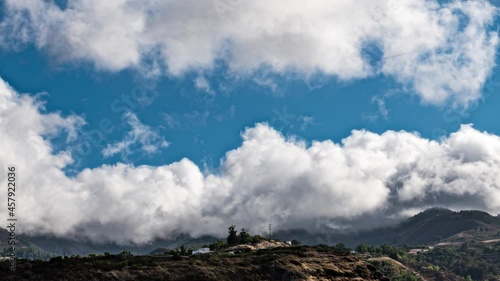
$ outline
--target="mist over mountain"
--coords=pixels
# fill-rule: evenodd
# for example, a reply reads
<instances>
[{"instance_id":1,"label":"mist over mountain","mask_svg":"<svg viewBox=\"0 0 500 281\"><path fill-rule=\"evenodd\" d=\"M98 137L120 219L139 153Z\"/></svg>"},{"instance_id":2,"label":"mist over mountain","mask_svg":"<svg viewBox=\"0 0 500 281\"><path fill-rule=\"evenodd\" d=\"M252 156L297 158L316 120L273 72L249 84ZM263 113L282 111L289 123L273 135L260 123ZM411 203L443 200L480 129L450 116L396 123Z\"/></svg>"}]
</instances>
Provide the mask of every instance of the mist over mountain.
<instances>
[{"instance_id":1,"label":"mist over mountain","mask_svg":"<svg viewBox=\"0 0 500 281\"><path fill-rule=\"evenodd\" d=\"M458 245L473 241L485 241L493 239L500 239L500 218L481 211L453 211L442 208L431 208L414 216L391 225L365 230L341 230L323 226L321 231L310 229L277 229L272 234L272 238L284 241L298 240L307 245L316 245L320 244L333 245L342 243L353 248L360 244L378 245L385 244L397 246L407 245L411 246L432 245L438 243L450 243ZM20 236L20 248L27 247L33 245L52 255L70 256L75 255L85 256L95 253L101 254L107 252L116 254L126 250L136 254L147 254L158 248L167 248L172 249L179 248L182 244L195 248L210 244L217 240L225 240L225 236L206 236L198 238L194 238L186 234L180 234L171 239L158 239L152 242L144 244L138 244L96 243L89 240L75 240L70 237L38 236ZM0 231L2 245L5 249L8 234L4 229ZM266 237L268 233L257 233Z\"/></svg>"},{"instance_id":2,"label":"mist over mountain","mask_svg":"<svg viewBox=\"0 0 500 281\"><path fill-rule=\"evenodd\" d=\"M303 229L299 229L291 231L283 231L276 233L276 237L283 239L291 239L291 237L296 237L305 243L310 244L329 244L344 243L352 247L355 247L360 244L378 245L385 244L398 246L409 245L407 246L430 245L435 244L440 242L444 243L449 242L459 245L463 243L474 241L484 241L500 238L500 216L494 216L482 211L467 210L461 211L454 211L443 208L431 208L398 223L391 225L358 231L339 231L325 226L321 232L309 232Z\"/></svg>"}]
</instances>

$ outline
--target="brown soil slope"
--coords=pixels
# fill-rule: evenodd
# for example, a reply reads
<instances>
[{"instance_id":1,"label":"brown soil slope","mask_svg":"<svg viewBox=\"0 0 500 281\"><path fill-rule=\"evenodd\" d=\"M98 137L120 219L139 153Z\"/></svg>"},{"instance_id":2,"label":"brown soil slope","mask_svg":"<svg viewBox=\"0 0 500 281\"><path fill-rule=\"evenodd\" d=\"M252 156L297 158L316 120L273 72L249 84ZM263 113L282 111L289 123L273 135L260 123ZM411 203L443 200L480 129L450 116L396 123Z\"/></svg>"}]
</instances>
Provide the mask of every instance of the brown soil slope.
<instances>
[{"instance_id":1,"label":"brown soil slope","mask_svg":"<svg viewBox=\"0 0 500 281\"><path fill-rule=\"evenodd\" d=\"M269 249L231 255L227 253L188 257L146 256L104 256L89 258L73 258L48 262L23 260L18 262L18 270L16 274L11 273L6 270L7 264L3 264L0 274L0 280L69 280L73 281L82 280L250 280L379 280L388 280L372 266L357 257L341 253L326 247L304 247L297 247Z\"/></svg>"}]
</instances>

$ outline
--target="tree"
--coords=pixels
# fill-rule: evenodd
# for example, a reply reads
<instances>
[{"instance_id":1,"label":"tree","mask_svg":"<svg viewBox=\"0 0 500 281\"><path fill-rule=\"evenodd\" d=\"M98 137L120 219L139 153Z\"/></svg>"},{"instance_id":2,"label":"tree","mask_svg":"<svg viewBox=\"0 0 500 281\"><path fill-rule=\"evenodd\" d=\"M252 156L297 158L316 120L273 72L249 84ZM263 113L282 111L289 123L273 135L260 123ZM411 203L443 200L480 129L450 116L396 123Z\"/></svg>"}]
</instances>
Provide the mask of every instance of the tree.
<instances>
[{"instance_id":1,"label":"tree","mask_svg":"<svg viewBox=\"0 0 500 281\"><path fill-rule=\"evenodd\" d=\"M467 243L463 243L460 247L460 251L462 252L466 252L468 248L468 247Z\"/></svg>"},{"instance_id":2,"label":"tree","mask_svg":"<svg viewBox=\"0 0 500 281\"><path fill-rule=\"evenodd\" d=\"M266 240L267 239L259 235L254 235L252 238L252 244L255 244L253 245L257 244L262 241Z\"/></svg>"},{"instance_id":3,"label":"tree","mask_svg":"<svg viewBox=\"0 0 500 281\"><path fill-rule=\"evenodd\" d=\"M186 253L186 249L185 245L181 245L180 252L181 255L185 255Z\"/></svg>"},{"instance_id":4,"label":"tree","mask_svg":"<svg viewBox=\"0 0 500 281\"><path fill-rule=\"evenodd\" d=\"M301 242L297 240L292 240L291 243L293 246L297 246L301 245Z\"/></svg>"},{"instance_id":5,"label":"tree","mask_svg":"<svg viewBox=\"0 0 500 281\"><path fill-rule=\"evenodd\" d=\"M396 276L392 278L391 279L391 280L396 281L418 281L419 279L416 275L410 272L406 271L402 271L401 273Z\"/></svg>"},{"instance_id":6,"label":"tree","mask_svg":"<svg viewBox=\"0 0 500 281\"><path fill-rule=\"evenodd\" d=\"M343 252L350 252L351 250L350 248L346 247L344 243L339 243L335 245L334 248Z\"/></svg>"},{"instance_id":7,"label":"tree","mask_svg":"<svg viewBox=\"0 0 500 281\"><path fill-rule=\"evenodd\" d=\"M358 245L355 249L356 251L357 252L361 254L368 253L370 252L370 250L369 245L363 244Z\"/></svg>"},{"instance_id":8,"label":"tree","mask_svg":"<svg viewBox=\"0 0 500 281\"><path fill-rule=\"evenodd\" d=\"M239 244L247 244L252 242L252 238L249 233L247 229L243 228L242 228L240 233L239 236Z\"/></svg>"},{"instance_id":9,"label":"tree","mask_svg":"<svg viewBox=\"0 0 500 281\"><path fill-rule=\"evenodd\" d=\"M227 243L229 246L233 246L238 245L238 244L240 240L237 233L236 228L234 225L232 225L228 228L228 232Z\"/></svg>"},{"instance_id":10,"label":"tree","mask_svg":"<svg viewBox=\"0 0 500 281\"><path fill-rule=\"evenodd\" d=\"M177 251L172 251L172 256L173 260L178 261L182 259L182 258L179 252Z\"/></svg>"}]
</instances>

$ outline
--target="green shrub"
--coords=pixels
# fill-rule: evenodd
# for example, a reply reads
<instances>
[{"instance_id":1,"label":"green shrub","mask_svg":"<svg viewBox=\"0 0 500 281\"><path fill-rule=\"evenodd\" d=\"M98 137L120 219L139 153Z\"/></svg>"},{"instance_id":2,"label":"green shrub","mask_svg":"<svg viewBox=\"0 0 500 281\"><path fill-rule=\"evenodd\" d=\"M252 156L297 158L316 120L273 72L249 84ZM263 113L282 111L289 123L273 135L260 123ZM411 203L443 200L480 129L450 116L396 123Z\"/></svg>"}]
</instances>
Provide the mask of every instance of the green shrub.
<instances>
[{"instance_id":1,"label":"green shrub","mask_svg":"<svg viewBox=\"0 0 500 281\"><path fill-rule=\"evenodd\" d=\"M129 257L133 256L131 252L126 250L122 251L119 255L119 256L124 257Z\"/></svg>"},{"instance_id":2,"label":"green shrub","mask_svg":"<svg viewBox=\"0 0 500 281\"><path fill-rule=\"evenodd\" d=\"M136 270L136 271L141 269L141 266L137 264L132 264L134 265L130 266L131 271L132 270Z\"/></svg>"}]
</instances>

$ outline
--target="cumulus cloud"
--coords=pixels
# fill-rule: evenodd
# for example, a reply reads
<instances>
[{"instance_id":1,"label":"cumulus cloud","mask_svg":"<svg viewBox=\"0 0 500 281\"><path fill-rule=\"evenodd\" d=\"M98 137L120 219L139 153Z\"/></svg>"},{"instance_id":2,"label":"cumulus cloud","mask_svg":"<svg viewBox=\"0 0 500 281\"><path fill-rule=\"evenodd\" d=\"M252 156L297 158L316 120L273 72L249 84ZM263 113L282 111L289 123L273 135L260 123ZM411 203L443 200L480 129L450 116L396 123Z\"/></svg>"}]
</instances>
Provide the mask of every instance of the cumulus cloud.
<instances>
[{"instance_id":1,"label":"cumulus cloud","mask_svg":"<svg viewBox=\"0 0 500 281\"><path fill-rule=\"evenodd\" d=\"M169 143L161 136L150 127L141 123L137 116L132 113L128 113L123 116L131 129L124 138L123 140L113 144L109 144L106 148L102 150L102 154L106 157L112 156L119 153L125 158L129 155L133 153L135 149L150 154L158 153L159 149L168 147Z\"/></svg>"},{"instance_id":2,"label":"cumulus cloud","mask_svg":"<svg viewBox=\"0 0 500 281\"><path fill-rule=\"evenodd\" d=\"M377 74L390 76L418 94L425 103L442 104L450 100L454 106L465 105L479 98L481 89L493 68L498 40L497 32L490 30L499 11L486 0L460 1L410 0L406 1L386 0L339 1L317 0L306 2L296 0L264 1L231 1L219 0L213 1L183 0L167 1L147 0L115 1L81 0L69 1L66 8L62 9L51 1L25 0L6 0L6 18L1 24L4 46L13 41L34 42L41 49L47 50L62 60L81 60L93 63L97 68L114 71L130 68L149 69L143 65L153 61L156 70L162 65L170 75L179 75L192 70L200 71L213 69L217 61L224 61L231 71L240 75L250 74L264 68L278 74L295 73L307 77L319 73L344 80L365 78Z\"/></svg>"},{"instance_id":3,"label":"cumulus cloud","mask_svg":"<svg viewBox=\"0 0 500 281\"><path fill-rule=\"evenodd\" d=\"M295 137L285 137L265 123L243 130L241 146L226 153L217 173L203 173L198 166L188 159L162 166L136 166L120 163L85 169L70 178L63 170L72 160L70 153L64 151L55 153L48 136L72 131L68 127L80 125L75 116L62 116L57 113L44 113L39 102L31 97L18 94L0 79L0 170L7 171L7 165L17 165L19 188L17 195L19 219L24 233L52 234L87 238L102 242L109 241L142 243L180 233L223 235L228 224L249 227L255 232L263 231L270 220L281 229L309 226L311 221L342 222L342 226L355 225L368 216L374 219L402 215L433 206L482 209L496 214L500 212L500 137L474 129L471 125L464 125L456 132L441 141L428 140L415 133L388 131L381 135L358 129L338 144L329 140L306 143ZM0 208L0 218L7 219L7 209ZM0 200L6 202L6 192L0 192ZM0 177L0 185L6 186L6 177Z\"/></svg>"}]
</instances>

